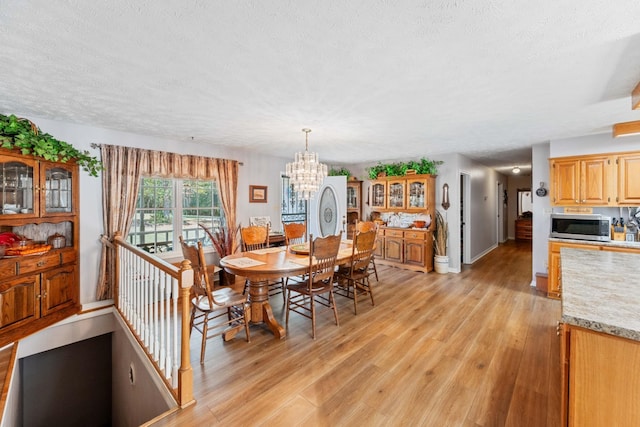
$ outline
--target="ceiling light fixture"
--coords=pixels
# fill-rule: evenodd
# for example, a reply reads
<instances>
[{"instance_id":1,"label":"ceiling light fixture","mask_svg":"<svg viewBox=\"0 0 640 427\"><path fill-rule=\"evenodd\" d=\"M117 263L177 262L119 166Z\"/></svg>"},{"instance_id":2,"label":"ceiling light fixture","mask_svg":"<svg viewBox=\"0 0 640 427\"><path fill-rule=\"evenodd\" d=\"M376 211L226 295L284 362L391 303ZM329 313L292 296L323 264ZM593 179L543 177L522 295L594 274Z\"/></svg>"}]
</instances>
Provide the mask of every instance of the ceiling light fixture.
<instances>
[{"instance_id":1,"label":"ceiling light fixture","mask_svg":"<svg viewBox=\"0 0 640 427\"><path fill-rule=\"evenodd\" d=\"M306 133L305 142L305 149L304 153L299 152L295 154L294 162L286 164L286 173L298 196L306 200L312 199L321 186L323 180L327 175L327 166L319 162L317 153L309 153L308 148L308 135L312 130L305 128L301 130Z\"/></svg>"},{"instance_id":2,"label":"ceiling light fixture","mask_svg":"<svg viewBox=\"0 0 640 427\"><path fill-rule=\"evenodd\" d=\"M521 169L517 166L515 166L512 170L513 174L519 174L521 171Z\"/></svg>"},{"instance_id":3,"label":"ceiling light fixture","mask_svg":"<svg viewBox=\"0 0 640 427\"><path fill-rule=\"evenodd\" d=\"M631 122L618 123L613 125L613 136L614 138L626 136L639 135L640 133L640 121L633 121Z\"/></svg>"}]
</instances>

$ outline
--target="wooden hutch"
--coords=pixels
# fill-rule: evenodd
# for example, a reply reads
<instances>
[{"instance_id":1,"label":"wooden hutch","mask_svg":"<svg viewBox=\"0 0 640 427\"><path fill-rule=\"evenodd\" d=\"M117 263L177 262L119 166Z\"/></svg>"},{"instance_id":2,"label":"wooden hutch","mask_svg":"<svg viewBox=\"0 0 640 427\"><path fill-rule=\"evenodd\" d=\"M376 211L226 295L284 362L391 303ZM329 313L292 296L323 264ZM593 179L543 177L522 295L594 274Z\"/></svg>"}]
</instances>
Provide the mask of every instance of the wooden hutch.
<instances>
[{"instance_id":1,"label":"wooden hutch","mask_svg":"<svg viewBox=\"0 0 640 427\"><path fill-rule=\"evenodd\" d=\"M355 224L362 219L362 181L351 179L347 181L347 234L348 238L352 238L355 231Z\"/></svg>"},{"instance_id":2,"label":"wooden hutch","mask_svg":"<svg viewBox=\"0 0 640 427\"><path fill-rule=\"evenodd\" d=\"M373 212L387 212L431 215L431 224L426 228L405 228L381 226L376 245L376 263L396 266L410 270L428 272L433 270L433 233L435 229L435 175L415 175L410 175L379 178L370 182L369 204Z\"/></svg>"},{"instance_id":3,"label":"wooden hutch","mask_svg":"<svg viewBox=\"0 0 640 427\"><path fill-rule=\"evenodd\" d=\"M0 149L0 232L22 236L22 240L12 245L33 247L55 241L55 248L44 246L41 253L36 253L1 257L0 265L0 346L13 342L74 314L79 311L79 273L78 258L79 236L79 169L75 162L60 163L47 161L31 156L25 156L16 151ZM5 245L5 253L10 248Z\"/></svg>"}]
</instances>

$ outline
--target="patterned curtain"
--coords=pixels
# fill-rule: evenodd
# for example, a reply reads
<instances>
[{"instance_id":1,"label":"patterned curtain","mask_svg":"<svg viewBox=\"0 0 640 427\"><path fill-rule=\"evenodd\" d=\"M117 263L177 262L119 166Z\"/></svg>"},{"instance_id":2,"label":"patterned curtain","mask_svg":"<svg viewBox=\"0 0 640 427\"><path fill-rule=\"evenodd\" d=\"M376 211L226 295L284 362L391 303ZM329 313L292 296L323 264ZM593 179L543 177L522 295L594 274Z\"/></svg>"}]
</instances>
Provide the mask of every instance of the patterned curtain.
<instances>
[{"instance_id":1,"label":"patterned curtain","mask_svg":"<svg viewBox=\"0 0 640 427\"><path fill-rule=\"evenodd\" d=\"M193 179L212 179L218 183L220 197L228 228L235 229L236 215L238 161L220 159L140 149L130 147L103 145L101 149L102 162L104 167L102 174L103 206L103 221L104 233L101 239L103 244L96 298L100 300L113 298L113 283L115 263L114 252L111 242L116 232L120 232L125 240L134 217L141 176Z\"/></svg>"},{"instance_id":2,"label":"patterned curtain","mask_svg":"<svg viewBox=\"0 0 640 427\"><path fill-rule=\"evenodd\" d=\"M236 207L237 197L238 175L238 162L222 159L215 159L214 178L218 183L220 196L223 209L225 215L227 228L230 230L236 230ZM233 248L232 254L238 246L238 238L236 233L229 233L231 238L231 248Z\"/></svg>"},{"instance_id":3,"label":"patterned curtain","mask_svg":"<svg viewBox=\"0 0 640 427\"><path fill-rule=\"evenodd\" d=\"M116 232L122 232L125 239L135 214L135 206L139 189L141 172L147 167L148 159L148 151L129 147L106 145L101 145L101 156L104 169L102 175L103 234L101 239L103 244L100 262L99 276L96 296L98 300L113 298L113 285L115 262L115 253L114 248L110 243L113 239Z\"/></svg>"}]
</instances>

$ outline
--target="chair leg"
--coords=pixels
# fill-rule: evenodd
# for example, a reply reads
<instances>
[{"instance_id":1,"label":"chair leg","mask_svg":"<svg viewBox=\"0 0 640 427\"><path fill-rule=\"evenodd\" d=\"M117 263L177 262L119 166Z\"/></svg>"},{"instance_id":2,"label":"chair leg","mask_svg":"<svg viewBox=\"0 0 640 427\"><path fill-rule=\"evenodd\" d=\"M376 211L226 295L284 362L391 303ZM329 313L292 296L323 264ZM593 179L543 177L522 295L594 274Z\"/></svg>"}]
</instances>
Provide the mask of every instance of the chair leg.
<instances>
[{"instance_id":1,"label":"chair leg","mask_svg":"<svg viewBox=\"0 0 640 427\"><path fill-rule=\"evenodd\" d=\"M371 263L373 267L373 270L375 275L376 281L379 281L378 276L377 270L374 258L371 258Z\"/></svg>"},{"instance_id":2,"label":"chair leg","mask_svg":"<svg viewBox=\"0 0 640 427\"><path fill-rule=\"evenodd\" d=\"M249 304L245 303L244 305L243 303L244 313L244 318L243 318L246 337L246 341L250 343L249 321L250 323L250 308Z\"/></svg>"},{"instance_id":3,"label":"chair leg","mask_svg":"<svg viewBox=\"0 0 640 427\"><path fill-rule=\"evenodd\" d=\"M291 297L290 290L287 290L286 307L286 320L285 327L289 328L288 327L289 318L290 308L290 303Z\"/></svg>"},{"instance_id":4,"label":"chair leg","mask_svg":"<svg viewBox=\"0 0 640 427\"><path fill-rule=\"evenodd\" d=\"M367 290L370 296L371 302L372 302L372 306L375 306L373 293L371 285L369 279L368 275L365 279L366 281Z\"/></svg>"},{"instance_id":5,"label":"chair leg","mask_svg":"<svg viewBox=\"0 0 640 427\"><path fill-rule=\"evenodd\" d=\"M286 303L286 294L285 296L286 287L285 283L286 279L282 279L282 278L280 279L281 283L281 290L283 301L283 303Z\"/></svg>"},{"instance_id":6,"label":"chair leg","mask_svg":"<svg viewBox=\"0 0 640 427\"><path fill-rule=\"evenodd\" d=\"M315 302L315 299L313 293L310 297L310 301L312 318L312 337L315 341L316 323Z\"/></svg>"},{"instance_id":7,"label":"chair leg","mask_svg":"<svg viewBox=\"0 0 640 427\"><path fill-rule=\"evenodd\" d=\"M335 297L333 291L334 290L330 290L329 295L330 304L332 307L333 308L335 321L337 326L339 326L339 321L336 303L335 302Z\"/></svg>"},{"instance_id":8,"label":"chair leg","mask_svg":"<svg viewBox=\"0 0 640 427\"><path fill-rule=\"evenodd\" d=\"M354 285L353 286L353 290L354 310L354 314L357 315L357 297L358 291L357 286L358 284L356 280L352 280L350 284Z\"/></svg>"},{"instance_id":9,"label":"chair leg","mask_svg":"<svg viewBox=\"0 0 640 427\"><path fill-rule=\"evenodd\" d=\"M203 324L202 336L200 364L204 364L204 357L206 348L206 344L208 332L208 314L205 313Z\"/></svg>"}]
</instances>

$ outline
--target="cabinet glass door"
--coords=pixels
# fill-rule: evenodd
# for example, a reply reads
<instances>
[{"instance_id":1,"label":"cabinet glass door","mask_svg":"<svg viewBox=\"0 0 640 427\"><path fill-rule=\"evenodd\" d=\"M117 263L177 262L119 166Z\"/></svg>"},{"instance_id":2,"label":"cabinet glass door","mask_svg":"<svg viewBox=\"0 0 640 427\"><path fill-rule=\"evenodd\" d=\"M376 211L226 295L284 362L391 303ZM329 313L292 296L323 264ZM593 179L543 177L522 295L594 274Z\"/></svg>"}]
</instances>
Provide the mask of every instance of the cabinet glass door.
<instances>
[{"instance_id":1,"label":"cabinet glass door","mask_svg":"<svg viewBox=\"0 0 640 427\"><path fill-rule=\"evenodd\" d=\"M12 158L8 157L0 156L0 211L2 215L33 215L35 201L34 196L33 185L34 171L35 163Z\"/></svg>"},{"instance_id":2,"label":"cabinet glass door","mask_svg":"<svg viewBox=\"0 0 640 427\"><path fill-rule=\"evenodd\" d=\"M373 182L371 185L371 207L386 209L386 182Z\"/></svg>"},{"instance_id":3,"label":"cabinet glass door","mask_svg":"<svg viewBox=\"0 0 640 427\"><path fill-rule=\"evenodd\" d=\"M425 196L426 192L426 180L408 180L407 183L408 187L407 192L407 209L426 209L426 200Z\"/></svg>"},{"instance_id":4,"label":"cabinet glass door","mask_svg":"<svg viewBox=\"0 0 640 427\"><path fill-rule=\"evenodd\" d=\"M359 203L357 191L357 186L349 185L347 187L347 209L352 209L356 210L359 209Z\"/></svg>"},{"instance_id":5,"label":"cabinet glass door","mask_svg":"<svg viewBox=\"0 0 640 427\"><path fill-rule=\"evenodd\" d=\"M70 213L74 211L73 200L73 190L72 186L73 180L73 173L71 169L60 166L51 166L45 167L44 175L43 198L44 214L66 213Z\"/></svg>"},{"instance_id":6,"label":"cabinet glass door","mask_svg":"<svg viewBox=\"0 0 640 427\"><path fill-rule=\"evenodd\" d=\"M388 184L389 197L388 198L388 204L387 208L394 209L405 209L405 180L401 181L390 181Z\"/></svg>"}]
</instances>

